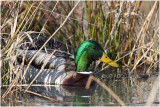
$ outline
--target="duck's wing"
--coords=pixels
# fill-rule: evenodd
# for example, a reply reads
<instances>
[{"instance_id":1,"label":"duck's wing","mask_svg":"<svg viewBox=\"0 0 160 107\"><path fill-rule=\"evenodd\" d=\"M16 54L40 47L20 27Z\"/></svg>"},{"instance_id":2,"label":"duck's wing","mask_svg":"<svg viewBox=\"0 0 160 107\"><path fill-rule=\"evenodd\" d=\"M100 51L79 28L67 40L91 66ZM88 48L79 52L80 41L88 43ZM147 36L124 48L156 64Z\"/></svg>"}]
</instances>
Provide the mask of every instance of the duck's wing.
<instances>
[{"instance_id":1,"label":"duck's wing","mask_svg":"<svg viewBox=\"0 0 160 107\"><path fill-rule=\"evenodd\" d=\"M46 64L44 68L37 78L36 79L34 83L39 84L62 84L63 80L75 72L75 68L74 59L69 55L67 56L56 51L51 57L51 55L44 52L39 52L32 62L29 68L26 73L25 78L25 83L30 83L37 75L40 71L43 64ZM28 64L33 57L37 52L37 50L18 50L18 58L17 58L19 63L23 62L22 61L23 57L25 57L25 65L23 69L23 74L25 74L24 72Z\"/></svg>"},{"instance_id":2,"label":"duck's wing","mask_svg":"<svg viewBox=\"0 0 160 107\"><path fill-rule=\"evenodd\" d=\"M54 53L53 51L53 55L51 57L50 54L46 53L43 51L39 52L38 54L31 63L31 65L38 69L41 69L42 65L46 63L45 67L43 68L46 69L64 69L66 71L75 70L74 58L72 54L69 54L65 52L57 50L56 49ZM37 50L18 50L17 53L18 51L18 55L17 59L19 63L21 63L24 56L25 58L25 64L27 65L35 54L37 53ZM64 68L60 67L63 65ZM47 59L48 58L50 59Z\"/></svg>"}]
</instances>

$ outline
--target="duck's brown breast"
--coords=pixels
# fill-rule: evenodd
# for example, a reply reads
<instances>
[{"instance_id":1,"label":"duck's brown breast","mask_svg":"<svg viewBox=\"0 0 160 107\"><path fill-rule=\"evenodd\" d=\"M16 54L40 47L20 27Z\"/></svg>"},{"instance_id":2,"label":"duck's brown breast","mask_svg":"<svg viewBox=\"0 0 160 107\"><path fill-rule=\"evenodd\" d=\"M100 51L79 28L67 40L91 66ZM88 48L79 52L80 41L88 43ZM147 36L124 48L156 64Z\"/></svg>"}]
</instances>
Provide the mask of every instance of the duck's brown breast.
<instances>
[{"instance_id":1,"label":"duck's brown breast","mask_svg":"<svg viewBox=\"0 0 160 107\"><path fill-rule=\"evenodd\" d=\"M76 86L85 86L87 83L89 76L93 74L83 74L75 72L75 74L69 76L68 78L64 79L64 80L62 84L63 85ZM94 83L93 80L91 85L95 84Z\"/></svg>"}]
</instances>

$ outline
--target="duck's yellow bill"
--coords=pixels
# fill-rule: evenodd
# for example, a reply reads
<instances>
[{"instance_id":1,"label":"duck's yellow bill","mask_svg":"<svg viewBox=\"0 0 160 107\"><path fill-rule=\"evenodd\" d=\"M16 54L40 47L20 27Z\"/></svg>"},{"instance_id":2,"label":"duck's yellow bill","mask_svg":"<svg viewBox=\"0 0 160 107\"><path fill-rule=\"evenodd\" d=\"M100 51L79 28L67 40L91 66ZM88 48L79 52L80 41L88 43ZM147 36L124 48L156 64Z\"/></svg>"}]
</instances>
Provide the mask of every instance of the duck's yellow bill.
<instances>
[{"instance_id":1,"label":"duck's yellow bill","mask_svg":"<svg viewBox=\"0 0 160 107\"><path fill-rule=\"evenodd\" d=\"M103 51L103 54L101 58L102 59L98 59L101 61L107 63L112 66L114 67L118 67L118 64L113 61L108 57L107 56Z\"/></svg>"}]
</instances>

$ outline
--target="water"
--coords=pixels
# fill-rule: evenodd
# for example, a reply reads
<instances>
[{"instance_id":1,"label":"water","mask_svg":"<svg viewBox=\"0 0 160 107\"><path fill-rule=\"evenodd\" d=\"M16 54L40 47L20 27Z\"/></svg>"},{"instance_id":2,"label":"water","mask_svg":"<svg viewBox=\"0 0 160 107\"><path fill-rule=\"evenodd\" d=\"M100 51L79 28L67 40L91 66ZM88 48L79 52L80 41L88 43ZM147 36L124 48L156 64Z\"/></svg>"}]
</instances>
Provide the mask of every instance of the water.
<instances>
[{"instance_id":1,"label":"water","mask_svg":"<svg viewBox=\"0 0 160 107\"><path fill-rule=\"evenodd\" d=\"M120 105L107 91L97 84L95 86L91 86L88 90L84 87L80 87L64 86L58 85L46 86L34 85L29 88L30 91L41 94L43 96L47 96L54 99L61 101L62 102L58 102L42 97L33 94L20 92L18 91L13 93L13 95L8 94L13 97L6 97L5 99L1 99L1 105L4 106L40 106L38 105L45 106L60 106L64 105L71 106L83 105L88 106L115 106ZM146 102L148 98L149 93L151 90L153 86L154 81L156 80L157 76L152 76L147 79L141 78L135 78L132 80L128 78L114 79L115 78L109 79L105 78L100 80L104 83L116 94L117 94L123 102L127 105L144 105ZM155 100L154 105L158 105L159 104L158 100L158 96L159 94L157 91L157 95ZM6 89L2 88L2 95ZM24 89L27 86L23 86Z\"/></svg>"}]
</instances>

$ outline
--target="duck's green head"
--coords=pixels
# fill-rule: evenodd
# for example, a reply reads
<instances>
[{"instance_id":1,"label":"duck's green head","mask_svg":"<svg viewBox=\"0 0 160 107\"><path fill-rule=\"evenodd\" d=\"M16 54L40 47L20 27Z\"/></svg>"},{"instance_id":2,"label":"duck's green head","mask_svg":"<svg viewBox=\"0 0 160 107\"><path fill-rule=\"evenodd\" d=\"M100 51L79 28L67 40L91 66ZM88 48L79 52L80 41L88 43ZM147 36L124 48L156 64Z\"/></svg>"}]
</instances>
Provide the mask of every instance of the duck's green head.
<instances>
[{"instance_id":1,"label":"duck's green head","mask_svg":"<svg viewBox=\"0 0 160 107\"><path fill-rule=\"evenodd\" d=\"M77 50L76 54L75 55L75 59L76 69L78 72L89 71L90 69L90 65L93 61L98 60L102 61L103 62L107 63L112 66L117 67L119 66L109 58L108 58L103 49L101 45L97 42L92 40L87 40L89 41L84 41L79 47Z\"/></svg>"}]
</instances>

